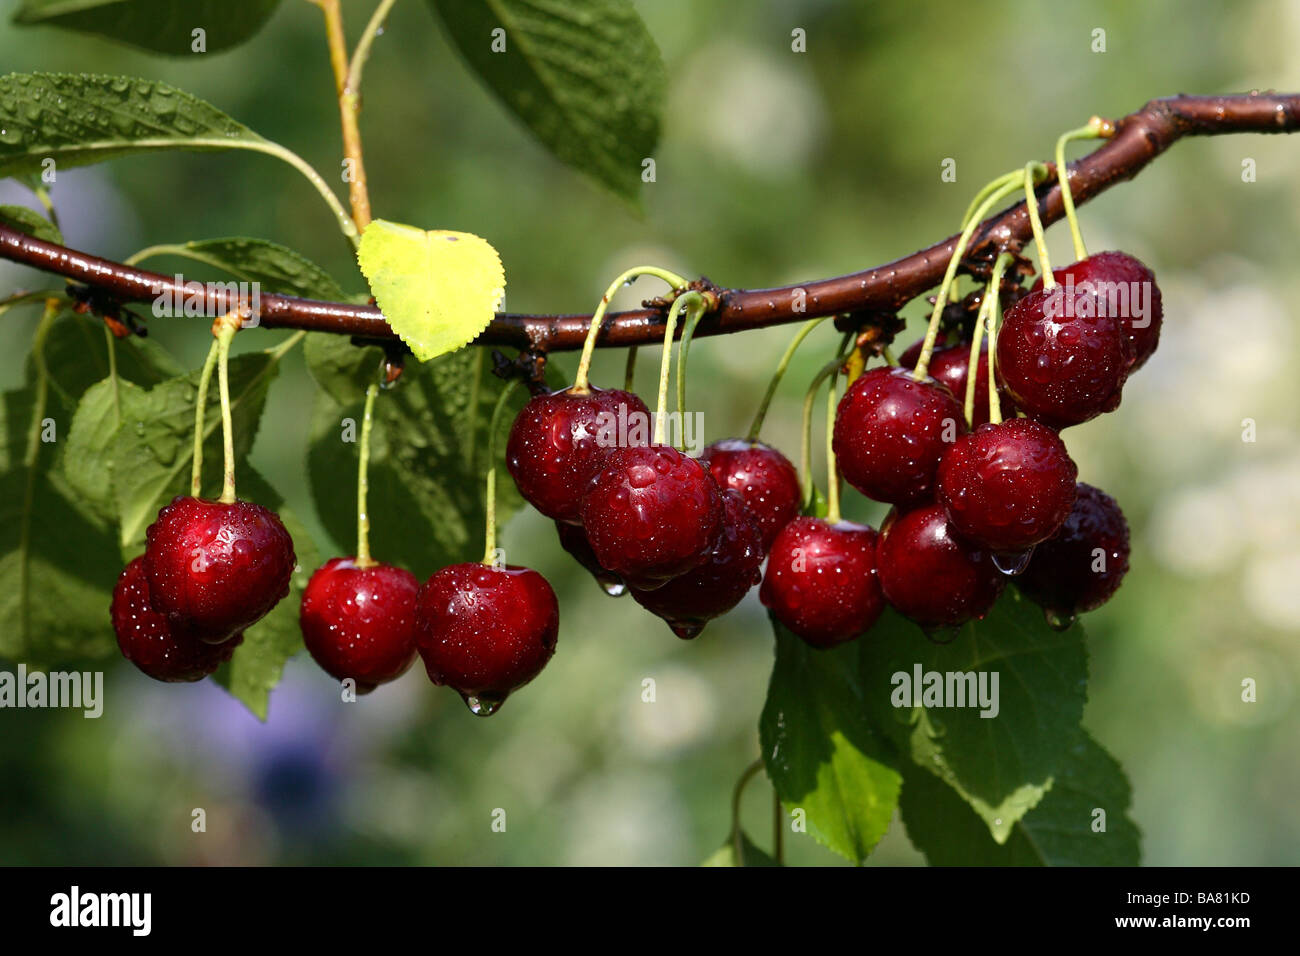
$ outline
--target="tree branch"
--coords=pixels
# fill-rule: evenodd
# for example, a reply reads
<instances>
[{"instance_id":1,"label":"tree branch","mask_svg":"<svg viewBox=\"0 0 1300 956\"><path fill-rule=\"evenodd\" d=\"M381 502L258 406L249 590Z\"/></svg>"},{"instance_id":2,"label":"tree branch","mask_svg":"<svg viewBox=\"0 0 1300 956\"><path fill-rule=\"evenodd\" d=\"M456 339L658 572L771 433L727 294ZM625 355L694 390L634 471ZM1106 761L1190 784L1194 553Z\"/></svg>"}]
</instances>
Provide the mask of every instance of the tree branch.
<instances>
[{"instance_id":1,"label":"tree branch","mask_svg":"<svg viewBox=\"0 0 1300 956\"><path fill-rule=\"evenodd\" d=\"M1288 133L1300 130L1300 94L1253 93L1227 96L1178 96L1150 101L1143 108L1115 122L1115 133L1099 148L1070 167L1070 181L1076 205L1086 202L1121 181L1130 179L1182 137L1239 133ZM760 290L718 289L718 308L699 322L695 336L725 334L840 313L891 313L939 283L958 238L954 235L924 250L869 270L788 287ZM173 278L132 268L37 239L0 224L0 256L81 282L122 301L151 301L167 288L182 298L189 293ZM316 301L265 293L261 298L261 323L264 327L305 329L376 339L394 337L378 309L371 306ZM581 348L590 322L590 314L549 315L504 313L498 314L474 343L549 352ZM998 249L1016 249L1033 235L1024 202L984 220L973 237L965 265L969 272L993 258ZM656 303L655 307L608 314L598 341L600 346L623 347L662 341L667 309ZM1045 225L1063 218L1062 198L1054 176L1039 189L1041 218ZM239 304L221 291L204 292L208 309L219 315Z\"/></svg>"}]
</instances>

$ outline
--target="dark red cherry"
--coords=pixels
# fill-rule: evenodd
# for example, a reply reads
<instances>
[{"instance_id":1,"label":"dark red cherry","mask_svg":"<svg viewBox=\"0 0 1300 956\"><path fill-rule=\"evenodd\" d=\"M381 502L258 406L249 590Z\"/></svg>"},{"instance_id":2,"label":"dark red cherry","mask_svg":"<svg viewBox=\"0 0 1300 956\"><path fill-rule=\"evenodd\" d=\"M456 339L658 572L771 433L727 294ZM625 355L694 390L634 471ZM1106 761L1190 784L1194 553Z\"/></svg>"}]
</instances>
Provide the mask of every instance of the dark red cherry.
<instances>
[{"instance_id":1,"label":"dark red cherry","mask_svg":"<svg viewBox=\"0 0 1300 956\"><path fill-rule=\"evenodd\" d=\"M613 453L582 499L581 520L599 564L622 577L631 586L648 591L698 566L713 549L723 529L723 509L720 491L705 466L668 445L622 448Z\"/></svg>"},{"instance_id":2,"label":"dark red cherry","mask_svg":"<svg viewBox=\"0 0 1300 956\"><path fill-rule=\"evenodd\" d=\"M529 682L541 671L554 653L559 626L557 597L544 577L536 571L519 567L494 567L475 562L444 567L429 578L420 589L417 618L417 647L433 684L450 686L460 693L473 713L484 717L495 712L510 693Z\"/></svg>"},{"instance_id":3,"label":"dark red cherry","mask_svg":"<svg viewBox=\"0 0 1300 956\"><path fill-rule=\"evenodd\" d=\"M1123 252L1105 251L1087 257L1061 269L1053 270L1053 275L1060 284L1073 283L1076 288L1088 282L1091 290L1111 306L1111 314L1120 317L1133 353L1129 373L1141 367L1157 348L1163 317L1162 296L1152 271L1139 260ZM1041 276L1033 287L1034 291L1042 287Z\"/></svg>"},{"instance_id":4,"label":"dark red cherry","mask_svg":"<svg viewBox=\"0 0 1300 956\"><path fill-rule=\"evenodd\" d=\"M1121 510L1114 499L1095 487L1079 482L1073 508L1061 529L1036 548L1027 568L1015 583L1029 598L1044 608L1053 626L1067 627L1078 614L1095 609L1105 603L1119 587L1128 569L1129 555L1129 528Z\"/></svg>"},{"instance_id":5,"label":"dark red cherry","mask_svg":"<svg viewBox=\"0 0 1300 956\"><path fill-rule=\"evenodd\" d=\"M985 424L955 442L938 466L937 497L958 533L1005 556L1023 552L1056 533L1069 514L1074 501L1077 468L1060 437L1052 429L1023 417L998 424Z\"/></svg>"},{"instance_id":6,"label":"dark red cherry","mask_svg":"<svg viewBox=\"0 0 1300 956\"><path fill-rule=\"evenodd\" d=\"M577 523L582 495L611 452L623 445L649 445L653 422L645 405L637 395L621 390L603 390L592 387L581 393L571 388L532 397L513 422L507 445L506 464L522 496L540 512L552 519Z\"/></svg>"},{"instance_id":7,"label":"dark red cherry","mask_svg":"<svg viewBox=\"0 0 1300 956\"><path fill-rule=\"evenodd\" d=\"M303 594L300 611L300 625L306 647L319 666L337 680L353 679L360 693L400 677L410 666L416 657L415 640L416 607L419 583L410 572L384 563L359 568L352 557L341 557L332 559L314 572Z\"/></svg>"},{"instance_id":8,"label":"dark red cherry","mask_svg":"<svg viewBox=\"0 0 1300 956\"><path fill-rule=\"evenodd\" d=\"M801 496L801 488L795 467L780 451L762 442L731 438L718 441L706 447L700 458L706 464L719 488L730 488L740 494L761 531L764 551L768 550L780 529L799 515Z\"/></svg>"},{"instance_id":9,"label":"dark red cherry","mask_svg":"<svg viewBox=\"0 0 1300 956\"><path fill-rule=\"evenodd\" d=\"M833 445L840 473L851 485L870 498L895 504L926 498L932 491L938 462L953 441L967 430L962 407L947 388L932 379L914 380L910 369L881 367L864 372L845 393L838 406L833 435Z\"/></svg>"},{"instance_id":10,"label":"dark red cherry","mask_svg":"<svg viewBox=\"0 0 1300 956\"><path fill-rule=\"evenodd\" d=\"M1101 312L1097 296L1077 289L1070 295L1059 285L1051 289L1028 293L1007 311L997 335L996 362L999 379L1016 404L1028 416L1057 429L1086 421L1118 406L1133 352L1120 320Z\"/></svg>"},{"instance_id":11,"label":"dark red cherry","mask_svg":"<svg viewBox=\"0 0 1300 956\"><path fill-rule=\"evenodd\" d=\"M231 657L236 647L243 642L243 634L239 632L222 644L205 643L182 628L172 625L166 617L153 609L142 557L136 557L122 572L114 589L111 607L111 617L119 648L125 657L149 677L165 682L193 682L203 679Z\"/></svg>"},{"instance_id":12,"label":"dark red cherry","mask_svg":"<svg viewBox=\"0 0 1300 956\"><path fill-rule=\"evenodd\" d=\"M560 542L565 551L592 575L605 593L613 597L622 596L626 591L626 585L620 577L604 568L600 565L581 525L556 521L555 525Z\"/></svg>"},{"instance_id":13,"label":"dark red cherry","mask_svg":"<svg viewBox=\"0 0 1300 956\"><path fill-rule=\"evenodd\" d=\"M761 601L782 624L813 647L827 648L852 640L871 628L884 610L884 602L876 573L877 555L877 532L868 526L846 521L835 523L812 517L799 517L785 526L773 544L760 592Z\"/></svg>"},{"instance_id":14,"label":"dark red cherry","mask_svg":"<svg viewBox=\"0 0 1300 956\"><path fill-rule=\"evenodd\" d=\"M964 407L969 370L970 342L957 340L954 344L937 346L932 352L928 370L929 376L947 387L959 403ZM987 338L982 343L977 369L972 426L977 427L989 420ZM913 368L919 357L925 339L920 339L908 348L899 359L900 367ZM1008 395L999 395L1002 417L1008 418L1015 414L1014 404Z\"/></svg>"},{"instance_id":15,"label":"dark red cherry","mask_svg":"<svg viewBox=\"0 0 1300 956\"><path fill-rule=\"evenodd\" d=\"M958 537L952 528L941 505L927 504L903 513L891 512L882 528L877 554L879 580L885 599L899 612L926 628L948 628L985 615L992 607L1003 589L1006 578L994 565L989 552Z\"/></svg>"},{"instance_id":16,"label":"dark red cherry","mask_svg":"<svg viewBox=\"0 0 1300 956\"><path fill-rule=\"evenodd\" d=\"M180 495L160 511L155 522L148 528L144 564L154 608L167 615L171 622L216 643L256 623L287 595L296 559L291 538L276 514L259 505L241 500L230 504Z\"/></svg>"},{"instance_id":17,"label":"dark red cherry","mask_svg":"<svg viewBox=\"0 0 1300 956\"><path fill-rule=\"evenodd\" d=\"M644 608L664 619L679 638L689 639L698 635L708 621L731 610L761 579L760 568L764 555L761 532L742 496L736 490L722 490L724 513L723 531L715 547L702 564L653 590L630 589L634 600Z\"/></svg>"}]
</instances>

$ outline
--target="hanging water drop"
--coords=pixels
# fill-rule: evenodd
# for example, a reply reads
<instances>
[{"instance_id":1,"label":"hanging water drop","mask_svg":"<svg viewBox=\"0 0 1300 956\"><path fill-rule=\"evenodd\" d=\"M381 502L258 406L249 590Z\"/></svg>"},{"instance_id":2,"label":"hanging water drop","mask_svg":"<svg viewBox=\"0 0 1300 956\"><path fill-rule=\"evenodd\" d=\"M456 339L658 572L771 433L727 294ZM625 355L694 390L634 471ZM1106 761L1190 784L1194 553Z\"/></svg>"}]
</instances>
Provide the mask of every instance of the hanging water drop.
<instances>
[{"instance_id":1,"label":"hanging water drop","mask_svg":"<svg viewBox=\"0 0 1300 956\"><path fill-rule=\"evenodd\" d=\"M498 712L506 697L489 694L461 694L470 712L477 716L486 717Z\"/></svg>"},{"instance_id":2,"label":"hanging water drop","mask_svg":"<svg viewBox=\"0 0 1300 956\"><path fill-rule=\"evenodd\" d=\"M1027 568L1033 553L1033 548L1015 552L993 552L992 557L992 562L999 572L1005 575L1014 576L1021 574Z\"/></svg>"},{"instance_id":3,"label":"hanging water drop","mask_svg":"<svg viewBox=\"0 0 1300 956\"><path fill-rule=\"evenodd\" d=\"M1053 630L1060 631L1065 631L1077 620L1077 616L1073 614L1064 614L1051 610L1045 610L1045 616L1048 624Z\"/></svg>"},{"instance_id":4,"label":"hanging water drop","mask_svg":"<svg viewBox=\"0 0 1300 956\"><path fill-rule=\"evenodd\" d=\"M946 645L951 643L957 638L960 633L960 627L944 627L922 626L922 630L927 640L936 645Z\"/></svg>"},{"instance_id":5,"label":"hanging water drop","mask_svg":"<svg viewBox=\"0 0 1300 956\"><path fill-rule=\"evenodd\" d=\"M683 640L691 640L698 636L704 629L704 625L699 623L689 622L668 622L671 630L677 637Z\"/></svg>"},{"instance_id":6,"label":"hanging water drop","mask_svg":"<svg viewBox=\"0 0 1300 956\"><path fill-rule=\"evenodd\" d=\"M627 588L625 583L620 579L611 575L610 577L597 579L600 586L607 596L618 598L627 593Z\"/></svg>"}]
</instances>

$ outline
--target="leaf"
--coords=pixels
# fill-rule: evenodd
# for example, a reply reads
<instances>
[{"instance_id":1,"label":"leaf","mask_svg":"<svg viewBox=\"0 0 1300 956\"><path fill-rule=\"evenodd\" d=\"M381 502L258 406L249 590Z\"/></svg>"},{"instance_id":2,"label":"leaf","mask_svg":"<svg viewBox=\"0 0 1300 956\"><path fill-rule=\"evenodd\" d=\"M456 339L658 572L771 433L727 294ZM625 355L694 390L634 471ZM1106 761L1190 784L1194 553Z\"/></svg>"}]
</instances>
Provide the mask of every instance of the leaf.
<instances>
[{"instance_id":1,"label":"leaf","mask_svg":"<svg viewBox=\"0 0 1300 956\"><path fill-rule=\"evenodd\" d=\"M294 543L296 562L289 594L275 606L267 616L246 631L244 641L235 651L231 660L221 666L213 678L245 705L261 721L267 718L270 694L281 678L285 662L304 647L298 618L302 593L312 573L322 563L319 552L308 531L293 512L285 507L280 496L251 468L245 467L240 473L241 496L259 503L278 513Z\"/></svg>"},{"instance_id":2,"label":"leaf","mask_svg":"<svg viewBox=\"0 0 1300 956\"><path fill-rule=\"evenodd\" d=\"M486 241L472 234L440 230L427 231L376 219L365 228L358 253L359 265L383 314L394 331L422 362L461 348L475 338L490 323L505 292L505 276L497 251Z\"/></svg>"},{"instance_id":3,"label":"leaf","mask_svg":"<svg viewBox=\"0 0 1300 956\"><path fill-rule=\"evenodd\" d=\"M733 867L738 866L761 867L775 867L780 865L773 857L760 848L742 831L741 836L741 860L737 861L734 841L729 837L719 849L700 864L703 867Z\"/></svg>"},{"instance_id":4,"label":"leaf","mask_svg":"<svg viewBox=\"0 0 1300 956\"><path fill-rule=\"evenodd\" d=\"M1043 798L1064 763L1064 745L1078 730L1086 694L1087 662L1083 629L1077 625L1061 633L1048 628L1039 609L1010 587L984 620L966 623L949 644L935 645L913 624L889 610L859 643L863 686L874 724L888 734L900 751L944 780L970 803L999 842L1006 841L1015 822ZM912 680L918 667L925 672L986 674L990 689L997 673L997 716L980 717L981 707L894 706L895 695L903 693L900 674Z\"/></svg>"},{"instance_id":5,"label":"leaf","mask_svg":"<svg viewBox=\"0 0 1300 956\"><path fill-rule=\"evenodd\" d=\"M265 150L272 144L207 103L166 84L127 77L80 74L31 73L0 75L0 177L40 170L43 159L53 158L61 168L88 164L132 154L169 149L208 150L239 148Z\"/></svg>"},{"instance_id":6,"label":"leaf","mask_svg":"<svg viewBox=\"0 0 1300 956\"><path fill-rule=\"evenodd\" d=\"M347 404L361 401L369 384L378 380L379 368L384 359L383 349L377 346L356 346L344 337L329 333L308 333L304 340L304 356L308 369L319 386L338 404Z\"/></svg>"},{"instance_id":7,"label":"leaf","mask_svg":"<svg viewBox=\"0 0 1300 956\"><path fill-rule=\"evenodd\" d=\"M915 767L905 770L900 807L909 837L933 865L971 866L1014 865L1138 866L1140 859L1140 834L1127 813L1131 803L1131 789L1119 764L1087 734L1081 731L1066 750L1064 763L1044 800L1015 824L1005 844L992 841L987 827L958 794L933 775ZM1094 831L1097 809L1104 810L1105 832Z\"/></svg>"},{"instance_id":8,"label":"leaf","mask_svg":"<svg viewBox=\"0 0 1300 956\"><path fill-rule=\"evenodd\" d=\"M869 726L857 664L857 648L852 644L829 650L814 650L774 620L776 659L760 725L760 736L767 772L787 809L803 808L809 831L823 845L857 863L864 860L888 828L898 797L900 779L885 741Z\"/></svg>"},{"instance_id":9,"label":"leaf","mask_svg":"<svg viewBox=\"0 0 1300 956\"><path fill-rule=\"evenodd\" d=\"M16 25L48 25L99 35L150 51L172 55L188 55L194 52L217 52L240 44L255 34L267 22L280 0L82 0L24 0L12 19ZM204 32L204 50L193 50L193 31L201 28Z\"/></svg>"},{"instance_id":10,"label":"leaf","mask_svg":"<svg viewBox=\"0 0 1300 956\"><path fill-rule=\"evenodd\" d=\"M137 262L150 258L167 255L182 257L216 268L244 282L258 284L264 292L287 294L329 301L345 300L346 295L335 280L321 268L292 249L262 239L235 237L154 246L135 258Z\"/></svg>"},{"instance_id":11,"label":"leaf","mask_svg":"<svg viewBox=\"0 0 1300 956\"><path fill-rule=\"evenodd\" d=\"M447 355L425 364L407 368L395 387L380 392L375 403L369 472L369 510L372 550L380 559L401 564L421 576L446 565L481 557L484 531L483 499L488 422L504 383L488 372L487 350L475 347ZM360 398L342 405L323 391L318 396L308 457L312 491L325 529L339 543L350 548L355 539L355 485L359 437L363 408ZM516 388L497 443L498 491L496 514L501 525L521 501L504 468L504 433L528 394Z\"/></svg>"},{"instance_id":12,"label":"leaf","mask_svg":"<svg viewBox=\"0 0 1300 956\"><path fill-rule=\"evenodd\" d=\"M63 244L63 238L61 232L54 224L38 213L25 207L13 205L0 205L0 223L44 241Z\"/></svg>"},{"instance_id":13,"label":"leaf","mask_svg":"<svg viewBox=\"0 0 1300 956\"><path fill-rule=\"evenodd\" d=\"M588 174L625 199L634 200L640 187L643 160L652 157L658 143L666 79L660 52L630 0L588 0L579 4L550 0L430 0L462 55L490 88L558 159ZM497 40L504 35L504 51Z\"/></svg>"}]
</instances>

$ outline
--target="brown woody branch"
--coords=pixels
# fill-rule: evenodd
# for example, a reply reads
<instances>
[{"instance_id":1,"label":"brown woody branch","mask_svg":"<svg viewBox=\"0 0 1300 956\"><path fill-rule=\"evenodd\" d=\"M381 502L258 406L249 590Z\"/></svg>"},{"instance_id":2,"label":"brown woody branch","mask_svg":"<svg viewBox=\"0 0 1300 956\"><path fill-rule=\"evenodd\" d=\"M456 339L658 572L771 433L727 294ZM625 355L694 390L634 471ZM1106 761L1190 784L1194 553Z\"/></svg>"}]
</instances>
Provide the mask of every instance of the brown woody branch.
<instances>
[{"instance_id":1,"label":"brown woody branch","mask_svg":"<svg viewBox=\"0 0 1300 956\"><path fill-rule=\"evenodd\" d=\"M1291 133L1300 128L1300 94L1253 93L1227 96L1178 96L1150 101L1143 108L1115 122L1115 134L1089 155L1070 165L1070 181L1076 204L1084 203L1122 180L1131 179L1181 137L1238 133ZM719 289L717 309L700 320L696 336L725 334L840 313L891 313L939 283L958 237L954 236L893 262L853 274L765 290ZM83 283L119 301L152 301L164 288L185 295L174 278L140 270L43 241L0 224L0 256ZM391 338L394 334L376 307L266 294L261 296L261 323L264 327L305 329L376 339ZM475 343L547 352L581 348L590 322L590 314L553 315L500 313ZM997 248L1016 249L1033 235L1024 202L986 219L975 233L965 265L972 271ZM649 344L662 339L666 309L656 302L655 307L607 314L598 345L620 347ZM1061 219L1064 211L1055 176L1038 190L1043 224ZM214 314L239 304L215 289L204 294Z\"/></svg>"}]
</instances>

